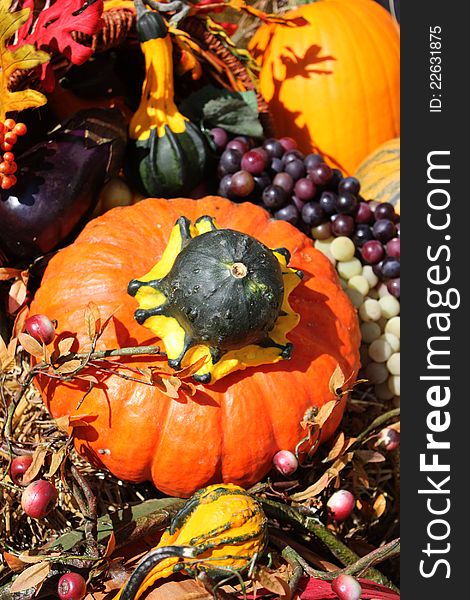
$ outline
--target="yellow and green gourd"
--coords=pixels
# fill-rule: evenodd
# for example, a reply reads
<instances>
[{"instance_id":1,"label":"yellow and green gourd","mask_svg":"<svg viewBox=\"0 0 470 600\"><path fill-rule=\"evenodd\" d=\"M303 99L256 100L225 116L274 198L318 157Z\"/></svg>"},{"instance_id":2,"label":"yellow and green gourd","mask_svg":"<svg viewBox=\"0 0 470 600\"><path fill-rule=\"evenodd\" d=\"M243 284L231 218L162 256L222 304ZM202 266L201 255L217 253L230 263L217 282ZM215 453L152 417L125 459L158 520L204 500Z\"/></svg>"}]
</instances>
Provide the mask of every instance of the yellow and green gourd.
<instances>
[{"instance_id":1,"label":"yellow and green gourd","mask_svg":"<svg viewBox=\"0 0 470 600\"><path fill-rule=\"evenodd\" d=\"M195 577L199 571L204 571L212 577L226 576L246 569L263 551L267 542L267 519L259 503L242 488L232 484L216 484L200 490L193 495L174 517L169 528L165 531L157 547L145 556L114 600L137 600L151 586L158 580L181 571Z\"/></svg>"},{"instance_id":2,"label":"yellow and green gourd","mask_svg":"<svg viewBox=\"0 0 470 600\"><path fill-rule=\"evenodd\" d=\"M131 119L129 131L130 143L128 157L128 174L138 188L145 194L156 197L173 197L190 192L202 181L209 158L208 146L204 135L199 128L180 113L174 101L174 91L172 41L165 21L158 12L146 9L140 0L136 1L136 27L145 62L146 73L139 107Z\"/></svg>"}]
</instances>

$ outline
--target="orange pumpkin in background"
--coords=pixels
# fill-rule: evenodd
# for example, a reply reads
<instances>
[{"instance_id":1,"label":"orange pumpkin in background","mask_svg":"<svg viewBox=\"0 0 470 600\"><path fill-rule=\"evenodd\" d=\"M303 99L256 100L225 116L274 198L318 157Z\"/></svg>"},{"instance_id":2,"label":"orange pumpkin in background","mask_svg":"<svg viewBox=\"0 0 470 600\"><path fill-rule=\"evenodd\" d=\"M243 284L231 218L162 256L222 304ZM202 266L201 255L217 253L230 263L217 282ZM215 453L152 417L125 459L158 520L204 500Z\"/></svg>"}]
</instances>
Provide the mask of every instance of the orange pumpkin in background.
<instances>
[{"instance_id":1,"label":"orange pumpkin in background","mask_svg":"<svg viewBox=\"0 0 470 600\"><path fill-rule=\"evenodd\" d=\"M261 65L260 92L268 103L278 135L294 137L303 152L317 152L325 156L330 164L341 169L346 174L352 174L363 159L383 142L400 135L399 101L399 75L400 69L399 46L399 26L385 9L372 0L318 0L286 14L291 18L303 18L306 23L291 27L275 24L262 24L248 47Z\"/></svg>"},{"instance_id":2,"label":"orange pumpkin in background","mask_svg":"<svg viewBox=\"0 0 470 600\"><path fill-rule=\"evenodd\" d=\"M155 387L106 374L77 407L89 388L89 381L62 382L42 376L37 382L48 409L55 418L65 415L84 415L82 423L74 429L75 446L80 453L95 464L107 467L116 477L136 482L150 479L164 493L186 497L205 485L216 482L230 482L246 487L260 481L271 468L274 454L281 449L292 450L308 434L304 419L334 397L329 381L338 364L348 384L354 382L358 369L360 335L356 313L340 284L333 265L313 246L313 242L287 222L274 220L260 207L247 203L239 205L217 197L207 197L197 201L185 199L148 199L131 206L113 209L88 224L73 244L57 253L51 260L31 307L31 313L43 313L58 321L58 334L68 332L77 336L80 348L84 350L89 342L84 321L84 308L91 300L98 306L103 320L112 315L96 349L107 349L162 343L151 331L137 323L133 315L139 305L127 291L129 282L149 271L161 258L177 220L182 214L193 222L204 215L214 216L219 228L228 228L251 235L270 248L286 247L291 254L289 265L304 272L304 279L290 292L289 303L301 321L287 334L293 346L291 359L238 370L210 384L196 383L196 395L171 398ZM346 401L344 395L322 429L322 440L331 436L340 422ZM137 367L163 365L163 357L137 356L119 360L120 364ZM204 310L216 310L209 304Z\"/></svg>"}]
</instances>

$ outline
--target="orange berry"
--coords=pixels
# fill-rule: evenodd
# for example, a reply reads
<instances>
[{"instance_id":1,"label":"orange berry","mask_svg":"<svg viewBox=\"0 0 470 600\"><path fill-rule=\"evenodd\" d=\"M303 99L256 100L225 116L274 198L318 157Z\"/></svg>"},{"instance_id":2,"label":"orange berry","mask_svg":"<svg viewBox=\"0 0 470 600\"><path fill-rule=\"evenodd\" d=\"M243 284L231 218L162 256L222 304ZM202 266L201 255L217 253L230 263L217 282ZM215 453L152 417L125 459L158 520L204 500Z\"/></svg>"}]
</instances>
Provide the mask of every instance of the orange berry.
<instances>
[{"instance_id":1,"label":"orange berry","mask_svg":"<svg viewBox=\"0 0 470 600\"><path fill-rule=\"evenodd\" d=\"M15 127L16 123L15 119L9 118L4 121L5 128L11 130Z\"/></svg>"},{"instance_id":2,"label":"orange berry","mask_svg":"<svg viewBox=\"0 0 470 600\"><path fill-rule=\"evenodd\" d=\"M4 129L4 127L5 127L3 122L0 121L0 133L3 133Z\"/></svg>"},{"instance_id":3,"label":"orange berry","mask_svg":"<svg viewBox=\"0 0 470 600\"><path fill-rule=\"evenodd\" d=\"M11 174L10 173L11 163L5 162L1 162L0 165L0 174L5 175Z\"/></svg>"},{"instance_id":4,"label":"orange berry","mask_svg":"<svg viewBox=\"0 0 470 600\"><path fill-rule=\"evenodd\" d=\"M12 182L11 184L12 186L16 185L17 181L17 179L15 175L12 174L8 176L11 182Z\"/></svg>"},{"instance_id":5,"label":"orange berry","mask_svg":"<svg viewBox=\"0 0 470 600\"><path fill-rule=\"evenodd\" d=\"M14 133L10 131L11 132L7 132L4 137L5 142L6 142L13 145L16 144L17 140L17 135Z\"/></svg>"},{"instance_id":6,"label":"orange berry","mask_svg":"<svg viewBox=\"0 0 470 600\"><path fill-rule=\"evenodd\" d=\"M13 131L14 133L20 136L22 136L26 134L27 130L27 126L23 123L18 123L14 126Z\"/></svg>"},{"instance_id":7,"label":"orange berry","mask_svg":"<svg viewBox=\"0 0 470 600\"><path fill-rule=\"evenodd\" d=\"M11 188L14 184L11 179L11 176L5 175L1 178L1 182L0 187L5 190Z\"/></svg>"},{"instance_id":8,"label":"orange berry","mask_svg":"<svg viewBox=\"0 0 470 600\"><path fill-rule=\"evenodd\" d=\"M9 174L12 174L16 172L17 170L17 164L16 162L12 162L7 164L11 165L10 166Z\"/></svg>"},{"instance_id":9,"label":"orange berry","mask_svg":"<svg viewBox=\"0 0 470 600\"><path fill-rule=\"evenodd\" d=\"M13 162L15 158L13 153L11 152L5 152L3 156L3 160L7 162Z\"/></svg>"},{"instance_id":10,"label":"orange berry","mask_svg":"<svg viewBox=\"0 0 470 600\"><path fill-rule=\"evenodd\" d=\"M3 142L2 142L0 146L2 150L7 151L11 151L13 148L13 144L9 143L5 141Z\"/></svg>"}]
</instances>

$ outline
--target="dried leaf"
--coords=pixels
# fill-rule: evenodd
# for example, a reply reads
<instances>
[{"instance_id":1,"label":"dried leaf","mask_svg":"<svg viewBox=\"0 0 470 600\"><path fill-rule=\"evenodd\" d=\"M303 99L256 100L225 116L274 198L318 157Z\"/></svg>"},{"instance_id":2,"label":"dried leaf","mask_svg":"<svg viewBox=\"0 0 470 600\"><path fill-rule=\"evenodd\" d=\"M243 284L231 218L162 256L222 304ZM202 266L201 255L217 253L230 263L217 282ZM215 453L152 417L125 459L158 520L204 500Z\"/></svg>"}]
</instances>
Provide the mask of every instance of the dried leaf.
<instances>
[{"instance_id":1,"label":"dried leaf","mask_svg":"<svg viewBox=\"0 0 470 600\"><path fill-rule=\"evenodd\" d=\"M165 389L163 393L171 398L176 399L180 397L178 391L181 386L181 381L176 377L171 376L167 378L161 378L161 380Z\"/></svg>"},{"instance_id":2,"label":"dried leaf","mask_svg":"<svg viewBox=\"0 0 470 600\"><path fill-rule=\"evenodd\" d=\"M68 451L67 447L64 445L57 451L52 453L51 461L48 473L47 472L47 477L51 477L57 472L67 455Z\"/></svg>"},{"instance_id":3,"label":"dried leaf","mask_svg":"<svg viewBox=\"0 0 470 600\"><path fill-rule=\"evenodd\" d=\"M65 337L59 340L58 345L58 349L61 355L67 355L70 351L76 339L73 335L69 337Z\"/></svg>"},{"instance_id":4,"label":"dried leaf","mask_svg":"<svg viewBox=\"0 0 470 600\"><path fill-rule=\"evenodd\" d=\"M8 351L7 347L4 341L2 336L0 334L0 367L1 371L7 372L9 370L10 366L11 358Z\"/></svg>"},{"instance_id":5,"label":"dried leaf","mask_svg":"<svg viewBox=\"0 0 470 600\"><path fill-rule=\"evenodd\" d=\"M78 369L82 366L82 361L78 359L76 359L71 358L71 359L66 361L57 368L56 371L61 374L68 374L72 373Z\"/></svg>"},{"instance_id":6,"label":"dried leaf","mask_svg":"<svg viewBox=\"0 0 470 600\"><path fill-rule=\"evenodd\" d=\"M181 379L185 378L190 377L196 373L201 367L205 365L208 360L208 356L203 356L192 364L184 368L177 372L178 377Z\"/></svg>"},{"instance_id":7,"label":"dried leaf","mask_svg":"<svg viewBox=\"0 0 470 600\"><path fill-rule=\"evenodd\" d=\"M339 401L337 400L331 400L322 406L319 411L315 419L315 423L321 428L322 428L331 415L333 411L337 405Z\"/></svg>"},{"instance_id":8,"label":"dried leaf","mask_svg":"<svg viewBox=\"0 0 470 600\"><path fill-rule=\"evenodd\" d=\"M0 281L6 281L10 279L15 279L21 276L21 270L19 269L4 267L0 267ZM0 20L1 18L1 9L0 11Z\"/></svg>"},{"instance_id":9,"label":"dried leaf","mask_svg":"<svg viewBox=\"0 0 470 600\"><path fill-rule=\"evenodd\" d=\"M295 494L291 495L292 500L299 501L310 499L319 494L329 485L330 479L328 472L325 472L314 484L308 487L305 491Z\"/></svg>"},{"instance_id":10,"label":"dried leaf","mask_svg":"<svg viewBox=\"0 0 470 600\"><path fill-rule=\"evenodd\" d=\"M378 463L383 462L387 459L380 453L375 451L369 450L357 450L355 453L356 458L360 460L363 464L372 463Z\"/></svg>"},{"instance_id":11,"label":"dried leaf","mask_svg":"<svg viewBox=\"0 0 470 600\"><path fill-rule=\"evenodd\" d=\"M40 562L29 567L22 572L15 580L11 586L10 591L12 593L20 592L40 585L47 577L51 569L51 566L49 562Z\"/></svg>"},{"instance_id":12,"label":"dried leaf","mask_svg":"<svg viewBox=\"0 0 470 600\"><path fill-rule=\"evenodd\" d=\"M98 306L91 300L85 308L85 324L86 330L91 341L94 339L96 334L100 331L101 325L101 321L100 312Z\"/></svg>"},{"instance_id":13,"label":"dried leaf","mask_svg":"<svg viewBox=\"0 0 470 600\"><path fill-rule=\"evenodd\" d=\"M345 378L343 373L338 363L329 380L329 389L331 393L335 396L340 396L345 382Z\"/></svg>"},{"instance_id":14,"label":"dried leaf","mask_svg":"<svg viewBox=\"0 0 470 600\"><path fill-rule=\"evenodd\" d=\"M355 480L357 480L361 485L367 489L369 488L369 479L367 473L364 468L362 462L358 460L354 460L353 476Z\"/></svg>"},{"instance_id":15,"label":"dried leaf","mask_svg":"<svg viewBox=\"0 0 470 600\"><path fill-rule=\"evenodd\" d=\"M23 331L25 322L29 315L29 307L25 304L16 315L12 331L12 337L16 338L19 334Z\"/></svg>"},{"instance_id":16,"label":"dried leaf","mask_svg":"<svg viewBox=\"0 0 470 600\"><path fill-rule=\"evenodd\" d=\"M307 24L307 21L302 17L289 18L278 14L266 13L254 7L249 5L243 0L226 0L225 5L237 11L243 11L265 22L283 25L290 27L294 27Z\"/></svg>"},{"instance_id":17,"label":"dried leaf","mask_svg":"<svg viewBox=\"0 0 470 600\"><path fill-rule=\"evenodd\" d=\"M85 374L84 375L80 374L81 375L77 375L77 379L87 381L95 385L99 383L98 379L94 376L93 375Z\"/></svg>"},{"instance_id":18,"label":"dried leaf","mask_svg":"<svg viewBox=\"0 0 470 600\"><path fill-rule=\"evenodd\" d=\"M69 430L77 427L88 426L90 422L86 419L95 419L96 417L89 415L76 415L68 416L70 415L65 415L61 417L58 417L55 421L57 428L65 433L69 433Z\"/></svg>"},{"instance_id":19,"label":"dried leaf","mask_svg":"<svg viewBox=\"0 0 470 600\"><path fill-rule=\"evenodd\" d=\"M115 549L116 545L116 540L114 532L111 532L106 547L104 555L104 559L110 557L113 553Z\"/></svg>"},{"instance_id":20,"label":"dried leaf","mask_svg":"<svg viewBox=\"0 0 470 600\"><path fill-rule=\"evenodd\" d=\"M292 595L287 582L275 572L262 565L257 568L255 576L255 581L259 582L263 588L275 594L281 598L288 599Z\"/></svg>"},{"instance_id":21,"label":"dried leaf","mask_svg":"<svg viewBox=\"0 0 470 600\"><path fill-rule=\"evenodd\" d=\"M38 446L35 450L32 456L32 462L30 466L25 473L23 477L22 484L25 485L31 482L37 475L40 471L44 464L45 460L48 450L42 446Z\"/></svg>"},{"instance_id":22,"label":"dried leaf","mask_svg":"<svg viewBox=\"0 0 470 600\"><path fill-rule=\"evenodd\" d=\"M29 89L14 92L10 91L8 85L10 77L14 71L31 69L50 60L49 54L41 51L37 51L33 45L29 44L24 45L20 48L15 49L6 47L8 42L28 19L30 12L28 8L10 13L11 0L0 0L0 121L4 122L6 113L40 106L46 103L46 97L38 91Z\"/></svg>"},{"instance_id":23,"label":"dried leaf","mask_svg":"<svg viewBox=\"0 0 470 600\"><path fill-rule=\"evenodd\" d=\"M18 340L24 350L33 356L37 358L43 358L44 352L44 347L30 335L25 333L20 333L18 336Z\"/></svg>"},{"instance_id":24,"label":"dried leaf","mask_svg":"<svg viewBox=\"0 0 470 600\"><path fill-rule=\"evenodd\" d=\"M3 553L3 557L9 568L14 572L21 572L25 567L26 563L17 556L13 555L8 552L4 551Z\"/></svg>"},{"instance_id":25,"label":"dried leaf","mask_svg":"<svg viewBox=\"0 0 470 600\"><path fill-rule=\"evenodd\" d=\"M8 300L8 310L9 314L14 314L19 308L23 306L26 298L27 289L26 285L22 279L17 279L11 286L9 291Z\"/></svg>"},{"instance_id":26,"label":"dried leaf","mask_svg":"<svg viewBox=\"0 0 470 600\"><path fill-rule=\"evenodd\" d=\"M376 517L379 518L383 515L386 509L386 499L384 495L383 494L379 494L374 502L373 507L372 507Z\"/></svg>"}]
</instances>

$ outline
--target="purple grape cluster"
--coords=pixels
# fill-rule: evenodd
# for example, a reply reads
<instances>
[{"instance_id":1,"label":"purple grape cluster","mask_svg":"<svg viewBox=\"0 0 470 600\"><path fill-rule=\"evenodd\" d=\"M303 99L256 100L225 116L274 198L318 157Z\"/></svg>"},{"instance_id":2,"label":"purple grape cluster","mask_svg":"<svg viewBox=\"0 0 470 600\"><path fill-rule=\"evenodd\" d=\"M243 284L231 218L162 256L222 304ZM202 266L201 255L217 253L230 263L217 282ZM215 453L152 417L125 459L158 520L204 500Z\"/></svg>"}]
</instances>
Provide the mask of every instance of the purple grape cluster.
<instances>
[{"instance_id":1,"label":"purple grape cluster","mask_svg":"<svg viewBox=\"0 0 470 600\"><path fill-rule=\"evenodd\" d=\"M374 271L381 281L385 282L390 293L396 297L400 298L400 227L399 218L391 204L364 200L360 195L360 182L354 177L343 177L341 171L330 167L319 154L313 153L306 155L299 151L295 140L289 137L266 139L257 147L254 140L241 136L230 139L226 131L216 127L211 132L213 140L220 155L217 172L219 180L218 194L237 202L249 201L260 204L274 215L276 219L286 220L316 240L325 240L333 236L348 236L354 241L357 256L362 262L373 266Z\"/></svg>"}]
</instances>

